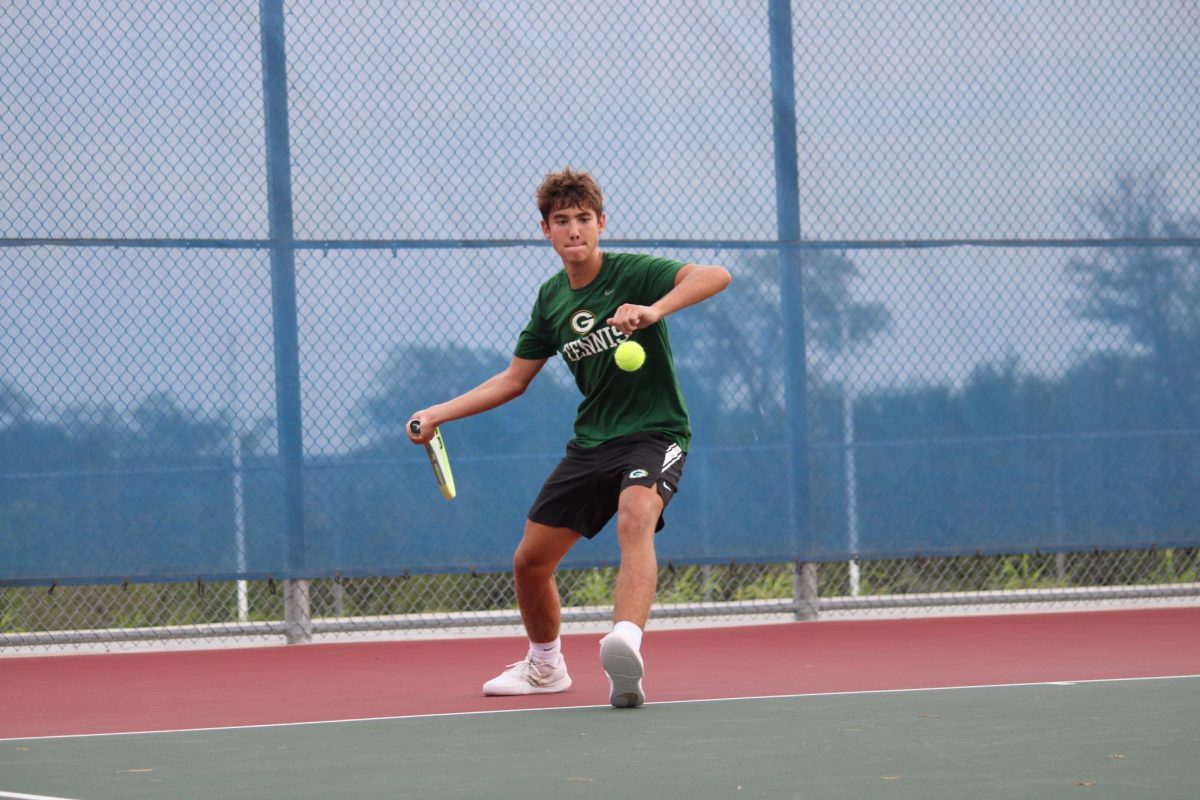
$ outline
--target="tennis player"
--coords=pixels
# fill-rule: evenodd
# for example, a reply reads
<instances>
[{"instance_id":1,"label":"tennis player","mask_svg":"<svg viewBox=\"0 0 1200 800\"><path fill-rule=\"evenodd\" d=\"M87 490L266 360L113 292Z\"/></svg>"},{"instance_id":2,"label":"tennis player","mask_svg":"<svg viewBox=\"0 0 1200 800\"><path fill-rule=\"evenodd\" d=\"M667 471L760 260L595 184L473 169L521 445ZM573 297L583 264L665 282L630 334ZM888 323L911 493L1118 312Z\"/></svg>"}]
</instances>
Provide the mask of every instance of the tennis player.
<instances>
[{"instance_id":1,"label":"tennis player","mask_svg":"<svg viewBox=\"0 0 1200 800\"><path fill-rule=\"evenodd\" d=\"M674 366L665 316L719 294L732 280L727 269L651 256L602 251L599 243L606 221L601 190L590 174L569 169L547 175L537 192L542 232L562 260L562 269L542 285L508 367L468 392L414 413L421 434L408 434L414 443L425 444L440 425L495 408L523 394L549 357L561 352L583 395L565 456L549 476L531 508L514 559L515 592L531 647L525 657L482 686L486 695L518 695L564 691L572 685L560 643L561 602L555 578L556 566L581 537L592 539L616 513L620 563L614 594L613 630L600 642L600 660L610 682L610 703L615 707L635 707L644 703L641 640L655 594L658 570L653 537L663 526L663 511L678 490L692 431ZM613 349L631 337L646 349L642 368L627 373L614 364Z\"/></svg>"}]
</instances>

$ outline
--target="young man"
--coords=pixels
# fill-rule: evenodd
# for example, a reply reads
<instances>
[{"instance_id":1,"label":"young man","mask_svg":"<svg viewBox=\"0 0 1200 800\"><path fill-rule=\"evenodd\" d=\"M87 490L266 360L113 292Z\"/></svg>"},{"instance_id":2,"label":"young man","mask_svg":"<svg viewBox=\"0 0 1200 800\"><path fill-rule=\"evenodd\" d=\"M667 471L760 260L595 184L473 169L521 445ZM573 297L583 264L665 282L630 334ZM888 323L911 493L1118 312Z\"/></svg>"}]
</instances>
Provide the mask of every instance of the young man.
<instances>
[{"instance_id":1,"label":"young man","mask_svg":"<svg viewBox=\"0 0 1200 800\"><path fill-rule=\"evenodd\" d=\"M568 169L547 176L537 192L542 231L560 257L564 268L541 286L528 324L520 335L508 368L459 396L415 413L421 435L408 434L415 444L425 444L441 424L492 409L521 395L552 354L561 352L583 395L566 455L546 481L530 511L514 560L515 591L531 648L526 657L483 685L485 695L509 695L564 691L572 685L560 646L561 603L555 579L556 566L580 537L593 538L615 513L621 561L614 593L614 630L601 640L600 658L610 683L610 703L616 707L639 707L644 701L640 644L656 589L657 574L654 535L663 525L662 512L678 488L691 431L686 408L678 385L664 317L717 294L731 282L723 267L681 263L651 256L602 252L598 244L606 222L601 191L590 175ZM629 338L645 347L646 359L641 369L626 373L614 363L613 350Z\"/></svg>"}]
</instances>

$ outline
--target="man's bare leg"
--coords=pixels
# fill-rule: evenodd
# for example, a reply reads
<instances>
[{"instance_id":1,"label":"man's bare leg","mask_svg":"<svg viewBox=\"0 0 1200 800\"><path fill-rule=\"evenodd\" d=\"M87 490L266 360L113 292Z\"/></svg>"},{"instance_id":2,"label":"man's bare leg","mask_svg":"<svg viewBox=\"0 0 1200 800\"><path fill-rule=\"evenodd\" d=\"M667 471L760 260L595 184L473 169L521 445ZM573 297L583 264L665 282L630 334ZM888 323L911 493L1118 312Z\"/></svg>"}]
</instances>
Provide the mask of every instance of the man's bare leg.
<instances>
[{"instance_id":1,"label":"man's bare leg","mask_svg":"<svg viewBox=\"0 0 1200 800\"><path fill-rule=\"evenodd\" d=\"M561 624L561 602L555 577L557 565L581 536L571 529L550 527L527 519L523 537L514 556L514 577L517 599L525 629L531 642L549 642L558 638Z\"/></svg>"},{"instance_id":2,"label":"man's bare leg","mask_svg":"<svg viewBox=\"0 0 1200 800\"><path fill-rule=\"evenodd\" d=\"M560 652L559 633L561 618L561 603L555 579L555 568L580 535L566 528L555 528L527 521L525 532L514 557L514 578L519 606L530 642L529 657L512 665L497 677L484 683L483 692L487 695L514 695L564 691L573 685Z\"/></svg>"},{"instance_id":3,"label":"man's bare leg","mask_svg":"<svg viewBox=\"0 0 1200 800\"><path fill-rule=\"evenodd\" d=\"M621 494L618 513L618 535L621 552L621 562L614 594L614 631L601 640L601 661L610 682L610 702L614 707L631 708L643 705L645 698L641 683L645 668L640 653L641 636L649 616L656 589L657 577L657 563L654 545L655 528L664 504L654 487L629 486Z\"/></svg>"},{"instance_id":4,"label":"man's bare leg","mask_svg":"<svg viewBox=\"0 0 1200 800\"><path fill-rule=\"evenodd\" d=\"M621 556L620 567L614 592L614 623L628 620L644 630L648 619L656 590L657 578L657 564L654 540L656 525L663 508L663 501L654 487L629 486L620 495L618 511L618 537Z\"/></svg>"}]
</instances>

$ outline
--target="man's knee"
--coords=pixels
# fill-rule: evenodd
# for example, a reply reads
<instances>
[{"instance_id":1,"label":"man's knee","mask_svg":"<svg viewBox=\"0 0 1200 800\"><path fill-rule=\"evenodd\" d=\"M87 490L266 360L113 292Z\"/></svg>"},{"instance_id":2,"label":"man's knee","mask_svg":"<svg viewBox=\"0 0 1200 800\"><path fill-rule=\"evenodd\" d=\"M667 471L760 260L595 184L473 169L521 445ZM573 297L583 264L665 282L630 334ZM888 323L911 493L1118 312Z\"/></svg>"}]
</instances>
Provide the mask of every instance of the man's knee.
<instances>
[{"instance_id":1,"label":"man's knee","mask_svg":"<svg viewBox=\"0 0 1200 800\"><path fill-rule=\"evenodd\" d=\"M522 577L546 577L552 574L565 554L578 538L578 534L566 529L552 529L541 526L534 528L532 522L527 529L513 557L513 568L515 573Z\"/></svg>"},{"instance_id":2,"label":"man's knee","mask_svg":"<svg viewBox=\"0 0 1200 800\"><path fill-rule=\"evenodd\" d=\"M644 540L652 541L663 506L662 500L654 487L630 486L622 492L620 500L617 525L619 538L624 543L633 543Z\"/></svg>"},{"instance_id":3,"label":"man's knee","mask_svg":"<svg viewBox=\"0 0 1200 800\"><path fill-rule=\"evenodd\" d=\"M519 577L534 577L553 572L555 565L549 562L544 555L522 545L517 548L513 558L513 570Z\"/></svg>"}]
</instances>

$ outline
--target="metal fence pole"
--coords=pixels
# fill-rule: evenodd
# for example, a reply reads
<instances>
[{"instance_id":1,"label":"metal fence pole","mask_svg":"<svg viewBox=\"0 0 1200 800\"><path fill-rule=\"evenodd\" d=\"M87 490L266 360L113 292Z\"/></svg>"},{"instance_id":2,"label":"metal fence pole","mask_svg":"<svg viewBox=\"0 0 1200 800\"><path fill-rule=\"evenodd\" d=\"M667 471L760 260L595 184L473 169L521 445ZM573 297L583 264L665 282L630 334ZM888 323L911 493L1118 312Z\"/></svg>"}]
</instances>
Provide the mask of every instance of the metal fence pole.
<instances>
[{"instance_id":1,"label":"metal fence pole","mask_svg":"<svg viewBox=\"0 0 1200 800\"><path fill-rule=\"evenodd\" d=\"M808 407L804 293L801 256L798 246L801 238L792 31L790 0L771 0L769 11L776 191L777 225L780 247L781 314L783 319L789 514L793 551L797 556L811 541L811 512L808 452Z\"/></svg>"},{"instance_id":2,"label":"metal fence pole","mask_svg":"<svg viewBox=\"0 0 1200 800\"><path fill-rule=\"evenodd\" d=\"M285 632L286 641L290 644L311 642L313 634L313 623L311 615L311 582L305 578L283 581Z\"/></svg>"},{"instance_id":3,"label":"metal fence pole","mask_svg":"<svg viewBox=\"0 0 1200 800\"><path fill-rule=\"evenodd\" d=\"M268 202L269 213L277 424L280 464L283 472L286 563L293 576L305 566L305 538L303 508L303 445L300 388L292 194L288 115L286 61L282 0L260 0ZM307 580L285 582L285 614L288 643L306 642L311 639L311 615Z\"/></svg>"},{"instance_id":4,"label":"metal fence pole","mask_svg":"<svg viewBox=\"0 0 1200 800\"><path fill-rule=\"evenodd\" d=\"M843 437L845 450L844 463L844 475L845 489L844 496L847 533L847 546L851 556L848 562L849 592L851 596L858 596L861 589L861 572L858 558L859 548L858 496L857 477L857 459L854 408L856 400L856 392L850 379L843 379L842 398Z\"/></svg>"},{"instance_id":5,"label":"metal fence pole","mask_svg":"<svg viewBox=\"0 0 1200 800\"><path fill-rule=\"evenodd\" d=\"M817 619L819 615L818 583L817 564L812 562L792 562L792 581L795 620L808 621Z\"/></svg>"}]
</instances>

